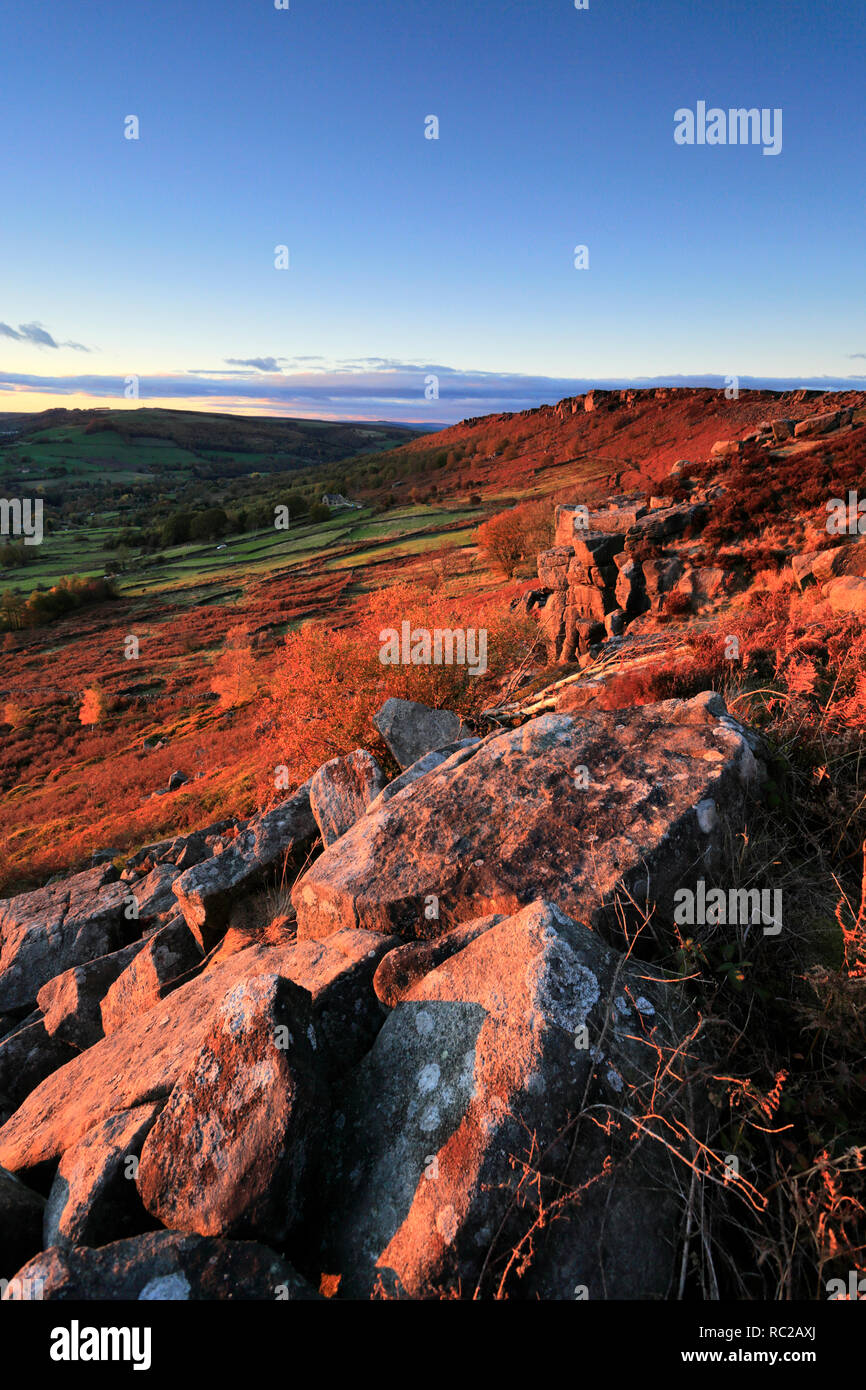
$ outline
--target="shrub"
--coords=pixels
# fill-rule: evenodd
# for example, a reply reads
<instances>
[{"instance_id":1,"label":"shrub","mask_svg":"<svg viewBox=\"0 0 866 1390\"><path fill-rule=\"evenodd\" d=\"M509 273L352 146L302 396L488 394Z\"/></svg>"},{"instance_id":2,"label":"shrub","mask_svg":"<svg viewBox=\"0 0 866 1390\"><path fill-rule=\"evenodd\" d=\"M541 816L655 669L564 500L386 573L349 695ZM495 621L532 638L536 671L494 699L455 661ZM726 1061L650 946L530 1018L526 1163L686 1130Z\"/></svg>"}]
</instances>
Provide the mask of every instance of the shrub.
<instances>
[{"instance_id":1,"label":"shrub","mask_svg":"<svg viewBox=\"0 0 866 1390\"><path fill-rule=\"evenodd\" d=\"M107 699L104 691L96 684L83 691L82 703L79 710L79 721L85 725L93 725L101 723L104 719L107 712Z\"/></svg>"},{"instance_id":2,"label":"shrub","mask_svg":"<svg viewBox=\"0 0 866 1390\"><path fill-rule=\"evenodd\" d=\"M521 504L496 515L481 524L476 533L477 542L491 560L499 566L509 578L513 577L520 561L551 545L553 537L554 518L551 506L544 501Z\"/></svg>"},{"instance_id":3,"label":"shrub","mask_svg":"<svg viewBox=\"0 0 866 1390\"><path fill-rule=\"evenodd\" d=\"M537 639L536 626L524 616L509 613L500 602L456 601L404 583L379 591L358 605L339 629L314 621L287 636L283 657L276 670L272 692L272 716L269 727L271 767L285 766L297 785L325 760L363 746L386 760L390 757L371 719L388 697L409 699L471 717L487 703L498 681L517 666ZM384 665L379 658L385 629L400 631L404 621L411 629L484 629L487 634L487 673L473 677L466 665Z\"/></svg>"}]
</instances>

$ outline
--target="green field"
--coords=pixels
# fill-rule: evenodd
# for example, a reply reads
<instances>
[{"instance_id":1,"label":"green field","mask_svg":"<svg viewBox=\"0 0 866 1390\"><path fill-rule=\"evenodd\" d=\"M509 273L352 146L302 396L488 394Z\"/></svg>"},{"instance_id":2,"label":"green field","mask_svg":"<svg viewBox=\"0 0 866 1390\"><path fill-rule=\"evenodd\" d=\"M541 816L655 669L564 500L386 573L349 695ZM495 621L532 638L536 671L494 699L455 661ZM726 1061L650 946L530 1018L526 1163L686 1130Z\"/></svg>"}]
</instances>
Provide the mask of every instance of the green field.
<instances>
[{"instance_id":1,"label":"green field","mask_svg":"<svg viewBox=\"0 0 866 1390\"><path fill-rule=\"evenodd\" d=\"M25 546L0 536L0 591L25 600L36 590L49 590L64 578L95 579L111 573L122 597L171 596L176 603L201 602L203 593L235 592L241 581L316 565L336 572L467 543L486 509L418 500L402 502L387 494L385 504L335 510L329 517L311 518L325 493L368 489L383 468L385 478L394 477L389 451L415 438L417 432L400 427L336 425L320 421L261 420L153 410L49 413L22 427L18 436L0 438L0 495L44 498L44 535L40 546ZM275 506L291 504L294 516L288 531L269 524ZM172 528L177 517L187 517L183 541ZM216 510L223 518L214 527L203 518ZM197 533L191 528L197 517L203 521Z\"/></svg>"}]
</instances>

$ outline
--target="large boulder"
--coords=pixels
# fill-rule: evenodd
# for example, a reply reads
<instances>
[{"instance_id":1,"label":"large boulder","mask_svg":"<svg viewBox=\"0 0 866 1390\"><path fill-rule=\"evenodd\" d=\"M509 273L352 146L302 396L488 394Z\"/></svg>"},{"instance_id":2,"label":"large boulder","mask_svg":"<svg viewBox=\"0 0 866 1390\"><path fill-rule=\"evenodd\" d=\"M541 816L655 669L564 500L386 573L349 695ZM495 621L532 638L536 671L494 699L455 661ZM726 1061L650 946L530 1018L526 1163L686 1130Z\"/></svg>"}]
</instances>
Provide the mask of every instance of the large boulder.
<instances>
[{"instance_id":1,"label":"large boulder","mask_svg":"<svg viewBox=\"0 0 866 1390\"><path fill-rule=\"evenodd\" d=\"M369 804L365 810L369 813L377 811L388 801L412 783L439 767L457 753L461 754L460 762L470 755L470 750L477 746L480 741L476 736L455 741L424 755L385 786L381 792Z\"/></svg>"},{"instance_id":2,"label":"large boulder","mask_svg":"<svg viewBox=\"0 0 866 1390\"><path fill-rule=\"evenodd\" d=\"M134 1182L135 1164L129 1162L138 1158L143 1143L159 1112L159 1104L148 1103L111 1116L96 1126L62 1155L45 1208L42 1247L82 1245L98 1246L120 1238L140 1233L153 1224L142 1207Z\"/></svg>"},{"instance_id":3,"label":"large boulder","mask_svg":"<svg viewBox=\"0 0 866 1390\"><path fill-rule=\"evenodd\" d=\"M176 1084L142 1151L137 1184L145 1208L166 1227L202 1235L262 1238L282 1244L300 1215L305 1185L319 1153L328 1107L328 1088L320 1072L310 995L278 974L267 974L240 982L226 996L193 1063Z\"/></svg>"},{"instance_id":4,"label":"large boulder","mask_svg":"<svg viewBox=\"0 0 866 1390\"><path fill-rule=\"evenodd\" d=\"M142 940L111 954L63 972L41 988L37 997L38 1004L43 1013L44 1026L50 1035L81 1049L89 1047L104 1035L100 1006L111 985L130 965L146 944Z\"/></svg>"},{"instance_id":5,"label":"large boulder","mask_svg":"<svg viewBox=\"0 0 866 1390\"><path fill-rule=\"evenodd\" d=\"M819 436L850 424L852 417L852 407L839 410L835 410L808 417L795 425L794 434L797 438L804 438Z\"/></svg>"},{"instance_id":6,"label":"large boulder","mask_svg":"<svg viewBox=\"0 0 866 1390\"><path fill-rule=\"evenodd\" d=\"M710 451L710 455L712 459L737 457L744 452L744 446L742 441L738 440L720 440L713 444Z\"/></svg>"},{"instance_id":7,"label":"large boulder","mask_svg":"<svg viewBox=\"0 0 866 1390\"><path fill-rule=\"evenodd\" d=\"M310 783L306 784L275 808L252 820L247 828L222 852L186 870L172 883L173 890L187 924L203 951L209 951L224 932L232 908L239 897L259 887L270 878L278 876L292 865L299 867L319 832L310 804Z\"/></svg>"},{"instance_id":8,"label":"large boulder","mask_svg":"<svg viewBox=\"0 0 866 1390\"><path fill-rule=\"evenodd\" d=\"M103 1034L115 1032L138 1014L147 1010L183 982L183 977L202 962L202 952L182 916L178 915L143 942L142 947L106 991L100 1002L100 1015Z\"/></svg>"},{"instance_id":9,"label":"large boulder","mask_svg":"<svg viewBox=\"0 0 866 1390\"><path fill-rule=\"evenodd\" d=\"M177 901L172 889L182 870L170 862L157 863L146 876L133 886L132 892L136 900L136 909L139 922L143 925L170 912L176 911Z\"/></svg>"},{"instance_id":10,"label":"large boulder","mask_svg":"<svg viewBox=\"0 0 866 1390\"><path fill-rule=\"evenodd\" d=\"M421 703L392 697L388 699L373 717L374 724L401 768L405 770L425 754L461 738L468 732L464 727L459 715L448 710L432 709Z\"/></svg>"},{"instance_id":11,"label":"large boulder","mask_svg":"<svg viewBox=\"0 0 866 1390\"><path fill-rule=\"evenodd\" d=\"M835 613L855 615L859 617L866 617L866 578L845 575L831 580L823 586L822 592L829 602L830 606Z\"/></svg>"},{"instance_id":12,"label":"large boulder","mask_svg":"<svg viewBox=\"0 0 866 1390\"><path fill-rule=\"evenodd\" d=\"M25 1023L0 1041L0 1123L4 1122L42 1081L74 1058L78 1051L68 1043L49 1034L40 1018Z\"/></svg>"},{"instance_id":13,"label":"large boulder","mask_svg":"<svg viewBox=\"0 0 866 1390\"><path fill-rule=\"evenodd\" d=\"M208 1032L214 1011L236 983L263 974L279 974L310 992L313 1002L313 1022L325 1072L334 1075L352 1065L371 1045L382 1022L382 1010L372 988L372 978L381 956L397 942L380 935L354 931L339 934L326 943L297 942L289 945L252 947L228 958L223 964L199 975L71 1061L35 1089L0 1130L0 1164L17 1172L58 1156L114 1112L167 1098L181 1075L190 1067Z\"/></svg>"},{"instance_id":14,"label":"large boulder","mask_svg":"<svg viewBox=\"0 0 866 1390\"><path fill-rule=\"evenodd\" d=\"M823 585L833 577L840 575L845 571L846 556L849 551L849 546L843 545L818 552L812 556L811 571L812 576L819 585Z\"/></svg>"},{"instance_id":15,"label":"large boulder","mask_svg":"<svg viewBox=\"0 0 866 1390\"><path fill-rule=\"evenodd\" d=\"M803 591L810 581L814 582L813 565L820 552L803 552L794 554L791 559L791 565L798 588Z\"/></svg>"},{"instance_id":16,"label":"large boulder","mask_svg":"<svg viewBox=\"0 0 866 1390\"><path fill-rule=\"evenodd\" d=\"M491 927L412 986L390 1014L371 1052L343 1082L334 1097L335 1116L320 1180L319 1211L323 1234L316 1267L340 1278L341 1297L469 1298L496 1292L509 1250L530 1255L539 1202L562 1205L564 1170L576 1205L591 1214L585 1233L578 1222L568 1228L568 1242L531 1277L547 1283L547 1297L574 1297L575 1284L589 1284L591 1297L604 1297L603 1274L621 1241L620 1202L634 1215L636 1191L650 1197L642 1176L613 1187L605 1160L620 1161L617 1144L598 1145L598 1132L624 1130L626 1149L647 1112L664 1118L683 1089L689 1058L679 1057L674 1078L665 1071L676 1049L696 1028L677 985L618 954L551 904L535 903ZM617 1297L664 1297L681 1222L674 1180L667 1195L652 1191L653 1209L635 1234L656 1242L638 1266L627 1259L618 1271ZM612 1251L603 1217L617 1227ZM660 1138L676 1136L658 1119Z\"/></svg>"},{"instance_id":17,"label":"large boulder","mask_svg":"<svg viewBox=\"0 0 866 1390\"><path fill-rule=\"evenodd\" d=\"M128 887L117 881L117 870L111 864L102 865L59 882L0 903L0 1012L32 1006L41 987L60 972L112 952L129 940L125 911L128 904Z\"/></svg>"},{"instance_id":18,"label":"large boulder","mask_svg":"<svg viewBox=\"0 0 866 1390\"><path fill-rule=\"evenodd\" d=\"M44 1247L42 1238L44 1199L4 1169L0 1168L0 1279L10 1279L18 1268Z\"/></svg>"},{"instance_id":19,"label":"large boulder","mask_svg":"<svg viewBox=\"0 0 866 1390\"><path fill-rule=\"evenodd\" d=\"M324 844L329 845L347 831L366 810L368 806L385 788L387 779L375 758L366 750L358 749L345 756L336 757L323 764L312 777L310 787L310 804Z\"/></svg>"},{"instance_id":20,"label":"large boulder","mask_svg":"<svg viewBox=\"0 0 866 1390\"><path fill-rule=\"evenodd\" d=\"M414 939L439 935L455 924L493 912L512 913L527 902L544 896L581 920L614 929L617 898L672 908L674 889L691 884L719 852L724 823L741 826L748 784L759 769L743 727L728 716L718 695L626 710L579 715L543 715L518 728L485 739L464 763L449 762L404 790L375 814L369 813L315 861L293 889L300 939L323 938L342 928L361 927ZM719 813L709 829L695 809L709 799ZM438 908L433 919L427 910L432 901Z\"/></svg>"},{"instance_id":21,"label":"large boulder","mask_svg":"<svg viewBox=\"0 0 866 1390\"><path fill-rule=\"evenodd\" d=\"M374 976L373 984L377 996L388 1008L392 1008L404 998L415 983L492 926L503 920L500 914L491 915L460 925L429 941L408 942L389 951L381 960Z\"/></svg>"},{"instance_id":22,"label":"large boulder","mask_svg":"<svg viewBox=\"0 0 866 1390\"><path fill-rule=\"evenodd\" d=\"M779 418L770 422L772 431L773 437L776 442L781 442L794 436L795 420Z\"/></svg>"},{"instance_id":23,"label":"large boulder","mask_svg":"<svg viewBox=\"0 0 866 1390\"><path fill-rule=\"evenodd\" d=\"M319 1295L277 1253L255 1242L228 1241L164 1232L156 1232L114 1242L97 1249L77 1247L67 1251L53 1246L21 1268L3 1298L9 1301L21 1300L21 1290L38 1289L38 1297L47 1301L190 1301L319 1299Z\"/></svg>"}]
</instances>

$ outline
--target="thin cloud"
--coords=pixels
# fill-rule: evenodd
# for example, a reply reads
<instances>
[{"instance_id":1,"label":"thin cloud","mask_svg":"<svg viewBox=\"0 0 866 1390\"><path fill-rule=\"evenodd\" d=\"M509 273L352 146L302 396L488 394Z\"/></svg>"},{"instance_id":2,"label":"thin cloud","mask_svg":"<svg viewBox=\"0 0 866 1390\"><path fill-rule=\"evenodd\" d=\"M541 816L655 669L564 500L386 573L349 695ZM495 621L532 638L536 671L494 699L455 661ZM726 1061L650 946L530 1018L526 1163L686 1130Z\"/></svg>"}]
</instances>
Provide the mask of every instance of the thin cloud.
<instances>
[{"instance_id":1,"label":"thin cloud","mask_svg":"<svg viewBox=\"0 0 866 1390\"><path fill-rule=\"evenodd\" d=\"M157 400L173 400L190 406L219 401L221 409L350 420L381 419L411 423L455 422L463 418L531 409L597 388L651 389L666 386L724 391L726 378L719 375L600 379L564 378L481 371L462 371L444 366L392 365L388 370L350 370L345 367L265 374L259 365L266 358L254 359L257 366L196 374L185 372L140 377L140 405ZM107 404L125 404L124 379L99 375L41 376L0 373L0 396L28 392L91 397ZM779 392L812 389L831 391L862 389L863 376L817 376L797 378L740 377L740 390L773 390ZM438 380L438 396L431 400L426 394L430 375Z\"/></svg>"},{"instance_id":2,"label":"thin cloud","mask_svg":"<svg viewBox=\"0 0 866 1390\"><path fill-rule=\"evenodd\" d=\"M17 330L5 322L0 322L0 335L16 341L26 342L41 348L45 347L57 350L64 347L77 351L88 353L92 350L79 343L72 341L64 341L58 342L39 322L33 322L19 325Z\"/></svg>"},{"instance_id":3,"label":"thin cloud","mask_svg":"<svg viewBox=\"0 0 866 1390\"><path fill-rule=\"evenodd\" d=\"M268 356L255 358L243 359L229 358L223 360L229 365L235 367L248 367L264 373L275 373L280 371L279 364L289 359Z\"/></svg>"}]
</instances>

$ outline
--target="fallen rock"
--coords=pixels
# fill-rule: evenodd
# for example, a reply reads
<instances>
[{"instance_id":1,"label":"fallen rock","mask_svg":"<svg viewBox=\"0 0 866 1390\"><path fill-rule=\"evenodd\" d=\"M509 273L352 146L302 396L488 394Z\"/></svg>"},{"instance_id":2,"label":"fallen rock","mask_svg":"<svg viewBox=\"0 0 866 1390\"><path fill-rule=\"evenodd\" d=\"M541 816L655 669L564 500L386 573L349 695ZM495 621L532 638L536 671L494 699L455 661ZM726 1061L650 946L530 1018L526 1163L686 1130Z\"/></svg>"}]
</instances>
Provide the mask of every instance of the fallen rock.
<instances>
[{"instance_id":1,"label":"fallen rock","mask_svg":"<svg viewBox=\"0 0 866 1390\"><path fill-rule=\"evenodd\" d=\"M37 999L47 1033L78 1049L88 1048L104 1035L100 1006L111 985L129 966L147 943L139 941L109 955L70 969L55 977L40 989Z\"/></svg>"},{"instance_id":2,"label":"fallen rock","mask_svg":"<svg viewBox=\"0 0 866 1390\"><path fill-rule=\"evenodd\" d=\"M180 983L185 975L202 961L202 952L182 916L178 915L141 944L141 948L105 993L100 1002L101 1030L106 1034L113 1033L166 996Z\"/></svg>"},{"instance_id":3,"label":"fallen rock","mask_svg":"<svg viewBox=\"0 0 866 1390\"><path fill-rule=\"evenodd\" d=\"M509 913L543 895L579 919L616 933L614 903L630 894L638 902L654 902L662 912L672 910L674 889L691 884L720 851L721 827L708 836L699 826L694 807L709 797L717 803L720 822L741 825L748 783L758 774L757 762L740 724L714 712L725 708L718 696L693 701L579 715L543 715L516 729L486 738L467 761L429 773L373 814L369 813L313 863L292 890L300 939L323 938L342 928L362 927L411 939L435 937L458 923L496 912ZM424 911L432 897L438 902L439 918L431 922Z\"/></svg>"},{"instance_id":4,"label":"fallen rock","mask_svg":"<svg viewBox=\"0 0 866 1390\"><path fill-rule=\"evenodd\" d=\"M23 1267L3 1298L18 1302L16 1286L36 1286L45 1301L190 1301L318 1299L319 1295L277 1253L255 1242L224 1241L168 1232L157 1232L117 1241L97 1249L78 1247L66 1251L55 1247L40 1254Z\"/></svg>"},{"instance_id":5,"label":"fallen rock","mask_svg":"<svg viewBox=\"0 0 866 1390\"><path fill-rule=\"evenodd\" d=\"M215 1009L234 985L262 974L280 974L311 993L313 1001L313 1023L321 1050L323 1070L331 1078L350 1066L370 1048L382 1021L382 1010L372 988L372 977L382 955L396 943L388 937L354 931L340 934L325 943L298 942L282 947L255 947L240 952L212 971L204 972L72 1060L31 1092L0 1131L0 1163L15 1172L58 1156L113 1113L167 1097L182 1074L189 1068L208 1032Z\"/></svg>"},{"instance_id":6,"label":"fallen rock","mask_svg":"<svg viewBox=\"0 0 866 1390\"><path fill-rule=\"evenodd\" d=\"M711 458L726 458L739 456L744 450L743 442L739 440L720 440L712 445L710 452Z\"/></svg>"},{"instance_id":7,"label":"fallen rock","mask_svg":"<svg viewBox=\"0 0 866 1390\"><path fill-rule=\"evenodd\" d=\"M373 985L377 996L386 1007L393 1008L407 995L412 986L443 962L491 927L505 919L499 914L494 914L453 928L432 941L412 942L393 948L381 960L374 976Z\"/></svg>"},{"instance_id":8,"label":"fallen rock","mask_svg":"<svg viewBox=\"0 0 866 1390\"><path fill-rule=\"evenodd\" d=\"M152 1224L140 1201L134 1180L135 1164L128 1161L139 1157L143 1143L159 1112L159 1104L149 1103L110 1116L63 1153L45 1206L42 1247L80 1245L99 1246L120 1238L141 1233Z\"/></svg>"},{"instance_id":9,"label":"fallen rock","mask_svg":"<svg viewBox=\"0 0 866 1390\"><path fill-rule=\"evenodd\" d=\"M330 845L355 823L386 785L386 779L376 759L366 750L358 749L343 757L335 757L320 767L311 779L310 790L310 805L321 834L324 846Z\"/></svg>"},{"instance_id":10,"label":"fallen rock","mask_svg":"<svg viewBox=\"0 0 866 1390\"><path fill-rule=\"evenodd\" d=\"M305 1184L319 1154L328 1107L328 1091L319 1069L310 995L278 974L266 974L237 983L225 998L190 1069L177 1082L143 1149L137 1180L143 1206L167 1228L207 1235L259 1237L282 1244L300 1215Z\"/></svg>"},{"instance_id":11,"label":"fallen rock","mask_svg":"<svg viewBox=\"0 0 866 1390\"><path fill-rule=\"evenodd\" d=\"M808 417L795 424L794 433L795 438L812 437L824 434L850 424L853 412L851 408L835 410Z\"/></svg>"},{"instance_id":12,"label":"fallen rock","mask_svg":"<svg viewBox=\"0 0 866 1390\"><path fill-rule=\"evenodd\" d=\"M209 951L223 933L233 904L241 895L252 891L293 863L299 867L318 834L318 828L310 804L310 784L306 783L276 808L252 820L247 828L223 851L183 872L173 883L173 891L189 928L204 953Z\"/></svg>"},{"instance_id":13,"label":"fallen rock","mask_svg":"<svg viewBox=\"0 0 866 1390\"><path fill-rule=\"evenodd\" d=\"M180 877L181 869L168 862L162 862L154 865L144 879L138 881L132 891L135 899L137 920L143 927L167 913L177 911L177 900L172 890L174 882Z\"/></svg>"},{"instance_id":14,"label":"fallen rock","mask_svg":"<svg viewBox=\"0 0 866 1390\"><path fill-rule=\"evenodd\" d=\"M494 1293L505 1256L529 1233L540 1189L546 1204L563 1195L558 1179L573 1145L575 1152L568 1183L578 1190L592 1183L599 1191L588 1198L596 1218L604 1212L614 1220L634 1189L605 1180L595 1126L587 1119L574 1129L578 1114L590 1109L601 1127L609 1120L631 1133L633 1117L652 1104L660 1115L671 1105L688 1062L679 1058L676 1086L663 1073L675 1047L696 1028L676 984L662 982L637 961L628 961L550 904L535 903L489 929L414 985L388 1017L371 1051L336 1091L334 1123L326 1145L330 1161L321 1168L318 1210L324 1231L317 1267L340 1277L340 1296L434 1298ZM542 1270L554 1297L573 1298L575 1283L588 1282L597 1297L611 1250L604 1222L595 1218L584 1236L578 1221L569 1230L568 1256ZM639 1290L644 1297L664 1296L683 1216L676 1201L655 1196L658 1229L652 1253L657 1284ZM629 1261L618 1284L622 1296L639 1296Z\"/></svg>"},{"instance_id":15,"label":"fallen rock","mask_svg":"<svg viewBox=\"0 0 866 1390\"><path fill-rule=\"evenodd\" d=\"M118 882L118 872L111 864L99 866L34 891L10 899L0 904L0 1011L33 1006L40 988L56 975L69 968L108 954L123 945L127 886Z\"/></svg>"},{"instance_id":16,"label":"fallen rock","mask_svg":"<svg viewBox=\"0 0 866 1390\"><path fill-rule=\"evenodd\" d=\"M211 855L211 851L206 842L204 835L190 835L176 852L172 847L170 854L173 862L178 869L182 871L202 862Z\"/></svg>"},{"instance_id":17,"label":"fallen rock","mask_svg":"<svg viewBox=\"0 0 866 1390\"><path fill-rule=\"evenodd\" d=\"M459 740L424 755L398 776L386 785L375 799L366 808L366 813L373 813L412 783L449 761L455 754L460 754L460 763L471 755L470 750L476 747L480 741L476 736Z\"/></svg>"},{"instance_id":18,"label":"fallen rock","mask_svg":"<svg viewBox=\"0 0 866 1390\"><path fill-rule=\"evenodd\" d=\"M866 578L845 575L831 580L822 587L822 594L826 597L834 613L849 614L860 616L866 615Z\"/></svg>"},{"instance_id":19,"label":"fallen rock","mask_svg":"<svg viewBox=\"0 0 866 1390\"><path fill-rule=\"evenodd\" d=\"M810 581L814 581L812 569L815 560L819 552L805 552L791 556L791 565L798 588L802 591Z\"/></svg>"},{"instance_id":20,"label":"fallen rock","mask_svg":"<svg viewBox=\"0 0 866 1390\"><path fill-rule=\"evenodd\" d=\"M845 569L846 555L849 549L848 545L844 545L811 554L810 569L812 576L818 584L823 585L832 577L841 575Z\"/></svg>"},{"instance_id":21,"label":"fallen rock","mask_svg":"<svg viewBox=\"0 0 866 1390\"><path fill-rule=\"evenodd\" d=\"M21 1182L12 1174L0 1167L0 1279L10 1279L21 1265L43 1248L42 1235L44 1199Z\"/></svg>"},{"instance_id":22,"label":"fallen rock","mask_svg":"<svg viewBox=\"0 0 866 1390\"><path fill-rule=\"evenodd\" d=\"M0 1041L0 1122L5 1122L18 1108L28 1095L44 1080L75 1057L78 1051L67 1043L50 1035L40 1019L21 1027Z\"/></svg>"},{"instance_id":23,"label":"fallen rock","mask_svg":"<svg viewBox=\"0 0 866 1390\"><path fill-rule=\"evenodd\" d=\"M388 699L373 717L374 724L401 768L407 769L426 753L436 750L465 736L468 731L463 726L459 715L447 710L432 709L420 703L392 697Z\"/></svg>"}]
</instances>

